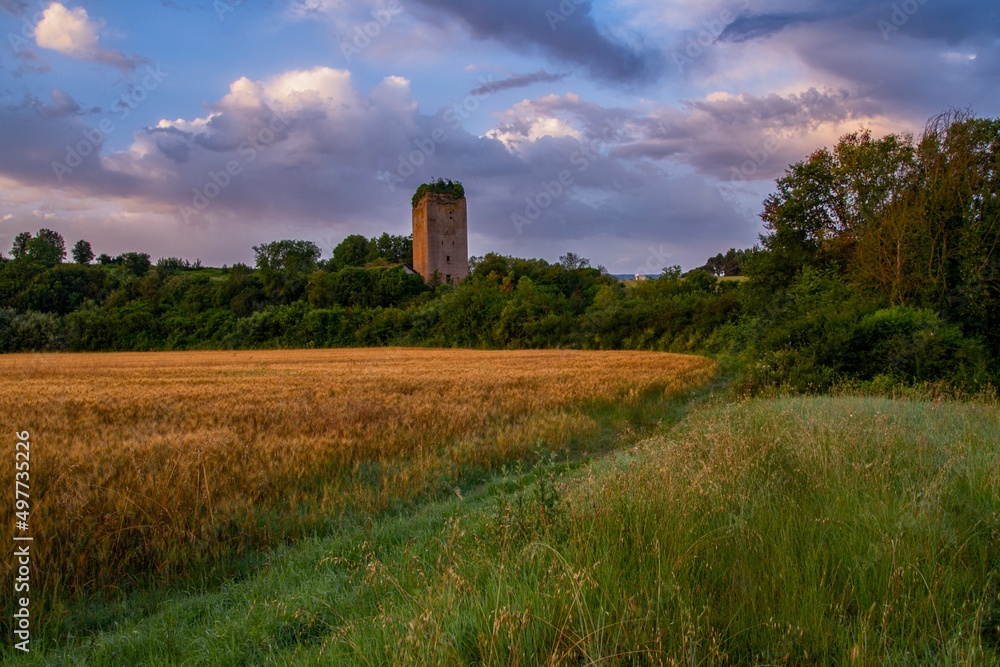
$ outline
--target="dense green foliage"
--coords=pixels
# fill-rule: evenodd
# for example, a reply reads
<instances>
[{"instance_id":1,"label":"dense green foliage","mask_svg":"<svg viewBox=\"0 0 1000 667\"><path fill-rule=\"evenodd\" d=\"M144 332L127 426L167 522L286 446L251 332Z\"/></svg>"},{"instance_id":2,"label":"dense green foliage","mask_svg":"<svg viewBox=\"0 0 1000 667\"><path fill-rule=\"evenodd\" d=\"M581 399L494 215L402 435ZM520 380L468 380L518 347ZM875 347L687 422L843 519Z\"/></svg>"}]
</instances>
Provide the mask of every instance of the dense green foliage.
<instances>
[{"instance_id":1,"label":"dense green foliage","mask_svg":"<svg viewBox=\"0 0 1000 667\"><path fill-rule=\"evenodd\" d=\"M430 193L447 195L459 200L464 197L465 193L463 185L459 182L440 178L429 183L421 184L415 192L411 200L412 207L415 208L424 195Z\"/></svg>"},{"instance_id":2,"label":"dense green foliage","mask_svg":"<svg viewBox=\"0 0 1000 667\"><path fill-rule=\"evenodd\" d=\"M758 251L755 249L742 249L730 248L725 254L720 253L713 257L709 258L705 265L697 269L718 277L735 277L744 275L744 266L754 255Z\"/></svg>"},{"instance_id":3,"label":"dense green foliage","mask_svg":"<svg viewBox=\"0 0 1000 667\"><path fill-rule=\"evenodd\" d=\"M350 235L334 248L331 259L327 263L327 269L332 270L337 270L349 267L359 267L368 265L403 264L412 265L412 239L408 236L398 236L384 233L380 236L367 239L361 235Z\"/></svg>"},{"instance_id":4,"label":"dense green foliage","mask_svg":"<svg viewBox=\"0 0 1000 667\"><path fill-rule=\"evenodd\" d=\"M862 130L790 167L762 208L766 230L757 249L727 251L686 275L671 266L657 279L626 286L571 252L557 264L490 254L472 261L470 277L458 285L425 285L401 266L412 261L412 241L407 237L349 235L325 262L312 242L287 240L255 246L256 267L204 268L171 257L152 265L147 254L100 255L97 266L62 263L66 244L50 230L20 234L0 273L0 351L47 350L140 350L214 348L421 345L493 348L566 347L585 349L639 349L728 354L744 360L739 386L750 393L775 385L801 390L822 390L839 383L917 383L942 381L974 390L997 381L1000 344L1000 121L952 113L933 120L918 141L905 134L876 138ZM422 189L455 192L461 184L440 180Z\"/></svg>"}]
</instances>

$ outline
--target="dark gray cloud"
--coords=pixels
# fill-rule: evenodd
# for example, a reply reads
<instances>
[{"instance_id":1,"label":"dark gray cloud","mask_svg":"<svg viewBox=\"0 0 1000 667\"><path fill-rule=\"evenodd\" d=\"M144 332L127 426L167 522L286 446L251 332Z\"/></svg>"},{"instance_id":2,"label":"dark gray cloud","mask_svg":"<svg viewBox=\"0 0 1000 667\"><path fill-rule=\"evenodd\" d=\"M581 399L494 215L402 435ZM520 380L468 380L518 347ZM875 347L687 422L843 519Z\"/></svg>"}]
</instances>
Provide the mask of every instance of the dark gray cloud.
<instances>
[{"instance_id":1,"label":"dark gray cloud","mask_svg":"<svg viewBox=\"0 0 1000 667\"><path fill-rule=\"evenodd\" d=\"M665 61L663 54L640 43L629 43L602 33L591 13L591 2L583 0L567 0L561 3L538 3L533 0L511 0L501 3L494 0L416 0L427 8L457 17L478 38L495 40L515 49L526 51L540 51L562 62L580 65L596 78L606 82L629 85L655 80L662 74Z\"/></svg>"},{"instance_id":2,"label":"dark gray cloud","mask_svg":"<svg viewBox=\"0 0 1000 667\"><path fill-rule=\"evenodd\" d=\"M63 187L77 187L97 195L121 195L134 192L140 184L137 180L118 172L109 172L102 167L100 155L104 147L105 137L98 129L87 124L77 102L63 91L54 90L50 104L28 95L20 104L0 107L0 124L4 129L4 149L0 154L0 173L26 185L56 189Z\"/></svg>"},{"instance_id":3,"label":"dark gray cloud","mask_svg":"<svg viewBox=\"0 0 1000 667\"><path fill-rule=\"evenodd\" d=\"M919 40L939 41L954 46L972 38L1000 35L1000 9L993 0L965 0L960 3L933 2L928 0L818 0L809 4L809 9L803 10L801 3L791 0L771 4L771 11L744 14L731 23L720 36L720 41L741 42L767 38L789 29L820 24L824 32L837 34L852 46L861 39L874 35L884 40L897 35Z\"/></svg>"},{"instance_id":4,"label":"dark gray cloud","mask_svg":"<svg viewBox=\"0 0 1000 667\"><path fill-rule=\"evenodd\" d=\"M507 90L530 86L536 83L552 83L560 81L567 77L569 73L553 74L544 70L540 70L536 72L524 74L514 74L501 81L485 83L470 92L473 95L485 95Z\"/></svg>"},{"instance_id":5,"label":"dark gray cloud","mask_svg":"<svg viewBox=\"0 0 1000 667\"><path fill-rule=\"evenodd\" d=\"M812 88L801 93L784 96L772 93L764 96L743 95L729 98L686 102L685 106L690 110L701 113L723 123L726 129L755 125L775 129L808 129L823 122L839 122L850 117L853 112L850 95L844 91L822 91ZM684 114L684 118L694 118L699 114Z\"/></svg>"},{"instance_id":6,"label":"dark gray cloud","mask_svg":"<svg viewBox=\"0 0 1000 667\"><path fill-rule=\"evenodd\" d=\"M991 0L964 0L959 3L936 2L931 0L904 2L900 0L885 0L878 2L864 3L864 7L851 14L846 27L859 34L873 35L885 43L893 44L896 37L907 39L944 44L952 47L964 44L985 45L1000 36L1000 7Z\"/></svg>"},{"instance_id":7,"label":"dark gray cloud","mask_svg":"<svg viewBox=\"0 0 1000 667\"><path fill-rule=\"evenodd\" d=\"M814 23L830 17L814 12L776 12L774 13L763 13L744 16L739 17L725 29L719 37L719 41L726 42L742 42L770 36L793 26Z\"/></svg>"},{"instance_id":8,"label":"dark gray cloud","mask_svg":"<svg viewBox=\"0 0 1000 667\"><path fill-rule=\"evenodd\" d=\"M53 89L51 96L52 103L48 105L42 104L39 100L32 99L32 102L40 115L49 118L54 118L78 115L82 113L82 109L76 100L66 92L59 89Z\"/></svg>"},{"instance_id":9,"label":"dark gray cloud","mask_svg":"<svg viewBox=\"0 0 1000 667\"><path fill-rule=\"evenodd\" d=\"M51 64L47 61L39 58L35 51L27 47L23 47L15 51L14 55L19 63L18 67L11 73L17 78L29 74L38 74L47 73L52 70Z\"/></svg>"},{"instance_id":10,"label":"dark gray cloud","mask_svg":"<svg viewBox=\"0 0 1000 667\"><path fill-rule=\"evenodd\" d=\"M29 6L28 2L21 0L0 0L0 8L12 14L19 16L27 10Z\"/></svg>"},{"instance_id":11,"label":"dark gray cloud","mask_svg":"<svg viewBox=\"0 0 1000 667\"><path fill-rule=\"evenodd\" d=\"M178 164L182 164L190 161L193 135L189 132L185 132L173 127L165 128L150 128L145 131L154 139L157 150L168 159Z\"/></svg>"}]
</instances>

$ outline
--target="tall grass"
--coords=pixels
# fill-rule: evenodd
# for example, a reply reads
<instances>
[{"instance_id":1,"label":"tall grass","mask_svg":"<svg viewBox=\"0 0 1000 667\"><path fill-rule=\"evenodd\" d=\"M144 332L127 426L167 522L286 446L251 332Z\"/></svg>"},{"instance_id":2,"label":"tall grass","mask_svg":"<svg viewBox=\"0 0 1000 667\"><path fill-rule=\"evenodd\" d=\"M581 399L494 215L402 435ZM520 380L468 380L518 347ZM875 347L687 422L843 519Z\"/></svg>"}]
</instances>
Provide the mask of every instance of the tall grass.
<instances>
[{"instance_id":1,"label":"tall grass","mask_svg":"<svg viewBox=\"0 0 1000 667\"><path fill-rule=\"evenodd\" d=\"M477 516L457 515L444 523L433 547L423 540L382 551L370 546L330 567L351 574L361 613L351 613L336 595L321 604L303 604L331 626L314 642L296 646L296 664L505 665L975 665L1000 664L1000 417L995 405L910 402L865 398L801 398L743 403L701 411L680 431L659 439L599 470L561 482L543 476L526 490L507 494Z\"/></svg>"},{"instance_id":2,"label":"tall grass","mask_svg":"<svg viewBox=\"0 0 1000 667\"><path fill-rule=\"evenodd\" d=\"M0 411L10 432L28 430L32 435L32 531L35 547L32 600L40 624L53 623L73 612L72 601L96 597L113 601L135 588L216 580L241 556L340 526L471 482L538 449L561 449L592 435L596 424L580 408L593 402L636 401L651 389L671 395L711 378L715 364L703 358L646 353L494 352L389 349L369 350L73 355L11 355L0 357ZM13 481L13 453L0 459L4 478ZM10 553L0 561L0 580L11 581ZM0 538L10 544L12 520L0 530ZM9 609L12 591L7 586L3 598Z\"/></svg>"}]
</instances>

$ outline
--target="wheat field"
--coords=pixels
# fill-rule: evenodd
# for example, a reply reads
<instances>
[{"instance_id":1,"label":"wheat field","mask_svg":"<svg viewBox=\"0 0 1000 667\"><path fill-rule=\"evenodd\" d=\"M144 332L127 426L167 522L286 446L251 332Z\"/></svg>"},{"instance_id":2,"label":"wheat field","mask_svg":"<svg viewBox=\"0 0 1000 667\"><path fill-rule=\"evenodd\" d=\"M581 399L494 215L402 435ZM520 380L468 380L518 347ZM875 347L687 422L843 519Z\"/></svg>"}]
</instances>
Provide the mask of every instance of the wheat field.
<instances>
[{"instance_id":1,"label":"wheat field","mask_svg":"<svg viewBox=\"0 0 1000 667\"><path fill-rule=\"evenodd\" d=\"M718 371L714 361L698 357L656 353L555 351L494 352L462 350L368 349L350 350L24 355L0 356L0 407L12 455L3 457L4 479L13 480L15 432L31 432L31 531L35 538L33 592L53 611L66 601L171 580L255 550L264 549L351 520L445 491L474 471L485 473L541 450L557 451L588 436L596 426L583 407L608 402L635 401L652 390L672 395L707 382ZM1 537L10 543L14 522L5 522ZM4 559L2 576L9 581L11 562Z\"/></svg>"}]
</instances>

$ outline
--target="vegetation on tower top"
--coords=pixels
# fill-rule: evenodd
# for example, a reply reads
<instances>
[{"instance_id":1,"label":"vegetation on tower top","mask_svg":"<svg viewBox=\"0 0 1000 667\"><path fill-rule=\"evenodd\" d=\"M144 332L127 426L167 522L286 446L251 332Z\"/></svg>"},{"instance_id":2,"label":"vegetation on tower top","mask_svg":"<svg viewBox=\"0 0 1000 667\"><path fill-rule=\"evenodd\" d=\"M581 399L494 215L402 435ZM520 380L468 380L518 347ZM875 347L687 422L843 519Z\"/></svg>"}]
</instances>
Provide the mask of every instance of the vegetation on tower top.
<instances>
[{"instance_id":1,"label":"vegetation on tower top","mask_svg":"<svg viewBox=\"0 0 1000 667\"><path fill-rule=\"evenodd\" d=\"M412 199L412 207L416 208L419 202L425 194L429 193L449 195L457 199L462 199L465 195L464 186L459 182L440 178L435 181L423 184L418 187Z\"/></svg>"}]
</instances>

